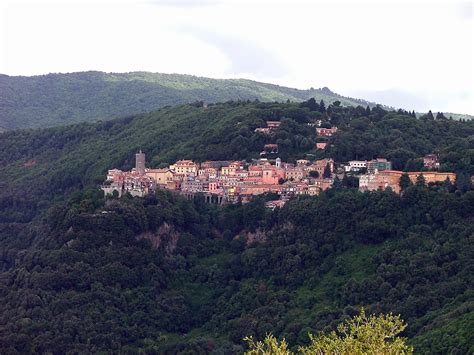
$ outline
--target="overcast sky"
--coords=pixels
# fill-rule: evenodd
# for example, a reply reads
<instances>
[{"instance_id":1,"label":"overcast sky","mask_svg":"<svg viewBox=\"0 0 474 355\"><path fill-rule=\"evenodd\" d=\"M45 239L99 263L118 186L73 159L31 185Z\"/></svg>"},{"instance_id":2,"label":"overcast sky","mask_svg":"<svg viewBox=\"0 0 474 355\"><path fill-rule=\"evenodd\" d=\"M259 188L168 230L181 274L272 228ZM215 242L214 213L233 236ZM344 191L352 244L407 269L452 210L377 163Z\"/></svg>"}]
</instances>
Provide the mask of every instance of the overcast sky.
<instances>
[{"instance_id":1,"label":"overcast sky","mask_svg":"<svg viewBox=\"0 0 474 355\"><path fill-rule=\"evenodd\" d=\"M71 1L44 1L0 0L0 73L11 75L26 75L93 70L112 72L147 71L169 73L182 73L217 78L246 78L304 89L326 86L338 93L417 111L428 110L474 114L474 31L472 2L380 2L264 1L185 0L113 1L109 0Z\"/></svg>"}]
</instances>

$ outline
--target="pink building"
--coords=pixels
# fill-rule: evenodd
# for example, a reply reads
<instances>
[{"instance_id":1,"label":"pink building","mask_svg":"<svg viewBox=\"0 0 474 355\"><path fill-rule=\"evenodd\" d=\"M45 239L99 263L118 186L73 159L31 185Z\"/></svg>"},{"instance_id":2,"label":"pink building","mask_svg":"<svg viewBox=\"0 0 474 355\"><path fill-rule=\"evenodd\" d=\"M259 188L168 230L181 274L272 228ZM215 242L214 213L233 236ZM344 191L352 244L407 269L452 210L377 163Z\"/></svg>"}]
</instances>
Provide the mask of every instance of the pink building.
<instances>
[{"instance_id":1,"label":"pink building","mask_svg":"<svg viewBox=\"0 0 474 355\"><path fill-rule=\"evenodd\" d=\"M280 127L281 122L279 121L266 121L267 127L270 129L276 129Z\"/></svg>"},{"instance_id":2,"label":"pink building","mask_svg":"<svg viewBox=\"0 0 474 355\"><path fill-rule=\"evenodd\" d=\"M319 136L323 136L328 137L332 136L336 133L337 133L338 128L336 127L328 128L324 128L318 127L317 129L316 127L317 135Z\"/></svg>"},{"instance_id":3,"label":"pink building","mask_svg":"<svg viewBox=\"0 0 474 355\"><path fill-rule=\"evenodd\" d=\"M209 181L208 186L208 188L209 192L214 193L212 192L217 192L218 190L218 183L215 181Z\"/></svg>"},{"instance_id":4,"label":"pink building","mask_svg":"<svg viewBox=\"0 0 474 355\"><path fill-rule=\"evenodd\" d=\"M302 180L305 176L306 174L304 169L300 167L295 167L297 168L292 168L286 169L285 174L285 178L288 180L294 181L298 181Z\"/></svg>"},{"instance_id":5,"label":"pink building","mask_svg":"<svg viewBox=\"0 0 474 355\"><path fill-rule=\"evenodd\" d=\"M278 153L278 145L276 144L267 144L265 145L264 146L264 151L268 153Z\"/></svg>"},{"instance_id":6,"label":"pink building","mask_svg":"<svg viewBox=\"0 0 474 355\"><path fill-rule=\"evenodd\" d=\"M423 158L424 166L425 168L432 169L438 169L440 165L439 159L439 155L437 154L428 154Z\"/></svg>"},{"instance_id":7,"label":"pink building","mask_svg":"<svg viewBox=\"0 0 474 355\"><path fill-rule=\"evenodd\" d=\"M263 170L262 166L255 166L253 165L248 168L248 175L249 177L262 176L262 170Z\"/></svg>"},{"instance_id":8,"label":"pink building","mask_svg":"<svg viewBox=\"0 0 474 355\"><path fill-rule=\"evenodd\" d=\"M263 184L276 185L278 185L278 182L280 177L276 170L277 169L273 166L267 166L269 167L264 167L262 170L262 180Z\"/></svg>"},{"instance_id":9,"label":"pink building","mask_svg":"<svg viewBox=\"0 0 474 355\"><path fill-rule=\"evenodd\" d=\"M317 171L320 177L322 177L323 176L325 167L329 164L330 170L332 174L334 170L334 161L335 160L326 158L324 159L315 161L312 165L308 167L308 170L313 171Z\"/></svg>"},{"instance_id":10,"label":"pink building","mask_svg":"<svg viewBox=\"0 0 474 355\"><path fill-rule=\"evenodd\" d=\"M269 134L271 130L270 128L266 127L264 128L257 128L254 130L256 133Z\"/></svg>"},{"instance_id":11,"label":"pink building","mask_svg":"<svg viewBox=\"0 0 474 355\"><path fill-rule=\"evenodd\" d=\"M333 183L333 179L326 179L320 178L315 180L313 186L317 186L318 187L323 191L324 191L332 187Z\"/></svg>"}]
</instances>

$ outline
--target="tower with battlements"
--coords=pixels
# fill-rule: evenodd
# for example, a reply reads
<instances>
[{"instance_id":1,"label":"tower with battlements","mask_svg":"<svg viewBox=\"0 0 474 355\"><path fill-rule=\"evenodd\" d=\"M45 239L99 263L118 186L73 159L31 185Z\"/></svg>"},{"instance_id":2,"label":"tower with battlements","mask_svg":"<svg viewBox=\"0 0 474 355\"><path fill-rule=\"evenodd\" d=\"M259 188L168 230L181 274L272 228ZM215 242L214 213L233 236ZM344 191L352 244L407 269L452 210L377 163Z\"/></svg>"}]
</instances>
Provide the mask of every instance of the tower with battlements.
<instances>
[{"instance_id":1,"label":"tower with battlements","mask_svg":"<svg viewBox=\"0 0 474 355\"><path fill-rule=\"evenodd\" d=\"M145 155L140 149L140 153L136 153L136 164L135 168L139 175L145 175Z\"/></svg>"}]
</instances>

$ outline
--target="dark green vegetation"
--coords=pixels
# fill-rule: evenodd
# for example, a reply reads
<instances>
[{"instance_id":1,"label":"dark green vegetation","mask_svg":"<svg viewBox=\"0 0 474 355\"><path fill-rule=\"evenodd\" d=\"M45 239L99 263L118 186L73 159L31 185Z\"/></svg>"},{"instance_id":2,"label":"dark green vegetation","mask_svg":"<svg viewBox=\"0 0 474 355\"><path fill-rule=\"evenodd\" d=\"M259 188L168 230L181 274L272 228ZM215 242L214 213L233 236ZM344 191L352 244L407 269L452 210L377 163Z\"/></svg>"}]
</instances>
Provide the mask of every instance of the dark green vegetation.
<instances>
[{"instance_id":1,"label":"dark green vegetation","mask_svg":"<svg viewBox=\"0 0 474 355\"><path fill-rule=\"evenodd\" d=\"M195 101L218 102L231 100L289 101L299 102L314 97L327 102L338 100L347 105L368 105L366 101L342 97L325 88L321 89L300 90L242 79L220 80L184 75L141 72L125 73L82 72L66 74L53 74L29 77L11 77L0 74L0 131L21 128L41 128L83 122L106 120L120 116L152 111L164 106L190 103Z\"/></svg>"},{"instance_id":2,"label":"dark green vegetation","mask_svg":"<svg viewBox=\"0 0 474 355\"><path fill-rule=\"evenodd\" d=\"M473 275L474 193L467 177L473 173L474 123L414 118L401 111L388 113L379 107L370 110L333 104L322 107L313 100L300 104L250 103L228 103L209 106L185 105L107 122L37 130L11 131L0 136L0 353L55 352L138 351L175 353L179 351L229 353L242 351L242 337L249 335L262 339L267 331L294 344L306 344L308 331L328 330L366 305L368 312L398 313L409 324L404 334L416 351L424 353L473 352ZM388 191L362 194L344 186L344 180L334 189L318 197L292 200L280 211L266 211L260 198L247 205L219 208L197 201L191 202L161 191L144 199L104 200L97 188L108 168L131 168L135 151L142 148L147 154L147 165L154 166L180 158L205 159L256 158L265 143L279 142L284 161L311 155L345 159L390 156L398 169L419 163L415 158L436 151L441 154L442 169L453 169L462 177L453 185L408 187L401 197ZM330 141L328 152L314 152L314 129L306 124L320 118L324 125L336 124L341 132ZM281 128L268 137L253 132L268 119L281 119Z\"/></svg>"},{"instance_id":3,"label":"dark green vegetation","mask_svg":"<svg viewBox=\"0 0 474 355\"><path fill-rule=\"evenodd\" d=\"M425 188L410 187L401 198L391 192L364 194L349 190L333 191L320 197L295 200L276 213L265 211L262 200L243 206L232 206L219 210L212 206L186 201L164 193L144 199L112 201L104 208L102 199L92 194L75 195L66 205L59 205L49 211L46 229L37 233L34 246L10 259L5 248L1 278L0 341L2 353L54 352L59 354L74 350L81 352L143 350L174 353L179 351L231 353L241 351L242 339L248 334L262 339L267 332L286 338L289 343L302 345L308 342L307 333L331 329L343 319L356 314L360 305L365 305L370 312L394 312L403 316L409 324L405 334L418 352L441 353L457 350L461 353L472 351L473 300L472 287L473 219L474 191L459 195L429 191ZM254 230L264 241L248 244ZM19 233L14 239L33 237Z\"/></svg>"}]
</instances>

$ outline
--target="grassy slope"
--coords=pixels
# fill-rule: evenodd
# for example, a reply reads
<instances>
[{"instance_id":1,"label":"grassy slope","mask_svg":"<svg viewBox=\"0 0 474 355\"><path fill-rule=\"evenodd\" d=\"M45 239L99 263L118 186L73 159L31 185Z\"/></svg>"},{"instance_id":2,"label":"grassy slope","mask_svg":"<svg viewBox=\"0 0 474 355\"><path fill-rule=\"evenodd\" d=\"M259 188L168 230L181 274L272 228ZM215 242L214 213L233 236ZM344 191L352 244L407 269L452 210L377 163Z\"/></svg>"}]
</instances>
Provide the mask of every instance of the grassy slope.
<instances>
[{"instance_id":1,"label":"grassy slope","mask_svg":"<svg viewBox=\"0 0 474 355\"><path fill-rule=\"evenodd\" d=\"M315 97L318 101L322 99L327 103L339 100L346 105L368 105L367 101L346 98L333 93L329 89L300 90L242 79L231 79L227 80L203 78L189 75L165 74L142 72L124 73L82 72L66 74L53 74L29 77L12 77L0 74L0 129L34 128L55 126L86 121L106 120L114 117L146 112L168 105L173 105L195 101L218 102L233 100L290 101L300 101Z\"/></svg>"}]
</instances>

